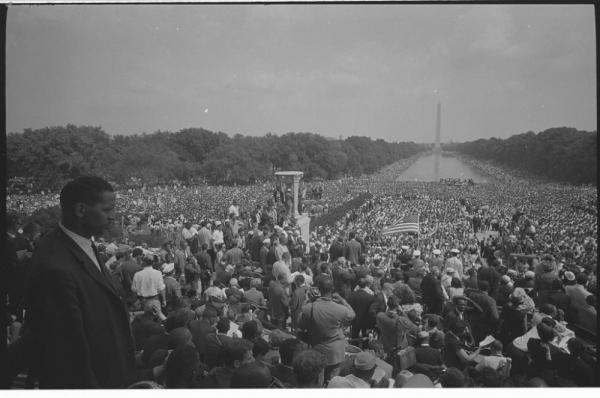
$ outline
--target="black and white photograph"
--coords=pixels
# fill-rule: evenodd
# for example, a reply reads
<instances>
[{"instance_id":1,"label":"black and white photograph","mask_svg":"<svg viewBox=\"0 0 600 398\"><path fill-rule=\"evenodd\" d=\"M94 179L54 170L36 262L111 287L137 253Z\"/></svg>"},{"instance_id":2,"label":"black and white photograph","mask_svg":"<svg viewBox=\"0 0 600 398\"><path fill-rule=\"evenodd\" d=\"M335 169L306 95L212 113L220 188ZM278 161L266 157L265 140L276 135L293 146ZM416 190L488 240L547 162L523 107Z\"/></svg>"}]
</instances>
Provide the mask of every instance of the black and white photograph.
<instances>
[{"instance_id":1,"label":"black and white photograph","mask_svg":"<svg viewBox=\"0 0 600 398\"><path fill-rule=\"evenodd\" d=\"M439 3L307 3L119 4L1 4L4 36L5 146L5 232L0 293L0 390L272 389L557 388L600 386L598 359L597 20L595 4Z\"/></svg>"}]
</instances>

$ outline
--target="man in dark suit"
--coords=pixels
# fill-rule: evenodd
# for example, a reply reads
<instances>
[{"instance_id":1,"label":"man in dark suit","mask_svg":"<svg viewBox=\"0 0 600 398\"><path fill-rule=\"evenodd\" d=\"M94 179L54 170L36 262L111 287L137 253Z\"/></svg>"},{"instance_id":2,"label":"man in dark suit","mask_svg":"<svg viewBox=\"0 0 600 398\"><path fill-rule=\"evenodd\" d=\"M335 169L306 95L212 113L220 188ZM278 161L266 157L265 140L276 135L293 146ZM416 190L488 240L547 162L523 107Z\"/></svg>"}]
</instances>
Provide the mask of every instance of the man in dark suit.
<instances>
[{"instance_id":1,"label":"man in dark suit","mask_svg":"<svg viewBox=\"0 0 600 398\"><path fill-rule=\"evenodd\" d=\"M125 260L122 264L120 270L122 285L127 295L127 299L128 303L132 304L138 299L135 295L131 290L132 281L135 274L142 269L141 264L141 259L143 255L143 251L139 248L134 248L131 256L127 255Z\"/></svg>"},{"instance_id":2,"label":"man in dark suit","mask_svg":"<svg viewBox=\"0 0 600 398\"><path fill-rule=\"evenodd\" d=\"M305 343L295 338L291 338L283 341L280 345L279 350L281 361L281 363L270 368L272 376L278 379L287 388L293 388L297 386L297 382L292 365L295 358L298 354L306 349Z\"/></svg>"},{"instance_id":3,"label":"man in dark suit","mask_svg":"<svg viewBox=\"0 0 600 398\"><path fill-rule=\"evenodd\" d=\"M425 331L420 331L417 336L417 340L419 344L415 349L416 364L411 370L416 373L422 373L433 379L438 378L443 367L443 362L441 352L441 350L429 346L429 332Z\"/></svg>"},{"instance_id":4,"label":"man in dark suit","mask_svg":"<svg viewBox=\"0 0 600 398\"><path fill-rule=\"evenodd\" d=\"M375 319L377 314L381 312L387 312L387 299L393 295L393 286L389 283L384 283L381 292L376 295L369 309L369 313L372 319Z\"/></svg>"},{"instance_id":5,"label":"man in dark suit","mask_svg":"<svg viewBox=\"0 0 600 398\"><path fill-rule=\"evenodd\" d=\"M476 342L483 340L488 334L492 334L498 326L500 320L496 302L489 294L490 287L488 282L482 279L479 283L479 290L469 292L468 297L481 307L482 311L472 311L470 319L470 323L472 327L473 336Z\"/></svg>"},{"instance_id":6,"label":"man in dark suit","mask_svg":"<svg viewBox=\"0 0 600 398\"><path fill-rule=\"evenodd\" d=\"M366 337L367 330L372 329L375 325L375 318L369 312L371 305L375 300L375 296L369 291L367 289L368 284L366 278L361 278L358 282L358 289L352 292L348 302L355 312L356 316L352 322L351 337L354 338L359 338L359 332L362 332L362 337Z\"/></svg>"},{"instance_id":7,"label":"man in dark suit","mask_svg":"<svg viewBox=\"0 0 600 398\"><path fill-rule=\"evenodd\" d=\"M353 231L349 233L349 240L345 248L345 256L349 262L355 265L359 264L359 258L361 254L361 244L355 240L355 234Z\"/></svg>"},{"instance_id":8,"label":"man in dark suit","mask_svg":"<svg viewBox=\"0 0 600 398\"><path fill-rule=\"evenodd\" d=\"M334 261L345 255L345 249L344 240L343 236L340 235L331 245L329 251L331 261Z\"/></svg>"},{"instance_id":9,"label":"man in dark suit","mask_svg":"<svg viewBox=\"0 0 600 398\"><path fill-rule=\"evenodd\" d=\"M151 379L151 375L136 375L134 359L134 344L129 323L129 314L110 277L105 266L97 257L97 250L91 238L100 236L114 220L115 194L110 184L98 177L80 177L66 185L61 192L60 199L62 213L60 225L40 240L32 259L32 273L29 281L26 302L26 316L21 345L25 349L30 369L36 369L40 388L123 388L140 378Z\"/></svg>"},{"instance_id":10,"label":"man in dark suit","mask_svg":"<svg viewBox=\"0 0 600 398\"><path fill-rule=\"evenodd\" d=\"M209 368L213 368L217 366L221 366L223 363L223 347L233 339L227 335L230 328L230 322L228 318L221 318L217 323L215 332L207 335L205 340L204 353L204 359L205 363Z\"/></svg>"},{"instance_id":11,"label":"man in dark suit","mask_svg":"<svg viewBox=\"0 0 600 398\"><path fill-rule=\"evenodd\" d=\"M436 267L432 267L431 272L424 276L421 283L422 301L426 308L427 313L436 314L441 315L444 301L444 297L440 280L439 279L440 270Z\"/></svg>"},{"instance_id":12,"label":"man in dark suit","mask_svg":"<svg viewBox=\"0 0 600 398\"><path fill-rule=\"evenodd\" d=\"M429 342L429 332L425 331L418 332L418 337L419 346L415 349L416 361L418 364L432 366L442 366L443 364L442 358L440 350L430 347Z\"/></svg>"},{"instance_id":13,"label":"man in dark suit","mask_svg":"<svg viewBox=\"0 0 600 398\"><path fill-rule=\"evenodd\" d=\"M205 363L206 362L204 357L206 348L207 336L212 333L216 333L216 325L219 319L217 311L212 308L206 308L202 315L202 319L199 319L191 321L188 326L192 334L192 340L200 356L200 360Z\"/></svg>"}]
</instances>

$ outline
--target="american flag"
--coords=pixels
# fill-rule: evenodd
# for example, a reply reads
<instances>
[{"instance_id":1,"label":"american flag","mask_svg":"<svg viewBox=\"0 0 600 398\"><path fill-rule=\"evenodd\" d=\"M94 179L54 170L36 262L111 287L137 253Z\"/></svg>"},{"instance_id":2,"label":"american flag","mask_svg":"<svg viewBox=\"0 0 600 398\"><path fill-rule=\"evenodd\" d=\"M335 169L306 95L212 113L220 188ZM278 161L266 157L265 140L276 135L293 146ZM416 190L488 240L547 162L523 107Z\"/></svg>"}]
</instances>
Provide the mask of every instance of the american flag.
<instances>
[{"instance_id":1,"label":"american flag","mask_svg":"<svg viewBox=\"0 0 600 398\"><path fill-rule=\"evenodd\" d=\"M382 233L384 235L388 235L398 233L406 233L408 232L419 233L419 214L409 214L402 219L397 219L392 225L383 228Z\"/></svg>"}]
</instances>

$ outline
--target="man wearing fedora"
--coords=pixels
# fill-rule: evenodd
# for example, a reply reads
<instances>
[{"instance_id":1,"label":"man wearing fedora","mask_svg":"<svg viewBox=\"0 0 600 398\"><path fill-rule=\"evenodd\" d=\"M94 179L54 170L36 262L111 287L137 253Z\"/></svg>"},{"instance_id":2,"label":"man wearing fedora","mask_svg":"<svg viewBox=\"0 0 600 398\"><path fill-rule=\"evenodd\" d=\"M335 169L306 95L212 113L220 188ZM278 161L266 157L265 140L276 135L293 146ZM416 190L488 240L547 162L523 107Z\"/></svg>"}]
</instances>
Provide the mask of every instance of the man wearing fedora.
<instances>
[{"instance_id":1,"label":"man wearing fedora","mask_svg":"<svg viewBox=\"0 0 600 398\"><path fill-rule=\"evenodd\" d=\"M389 381L384 377L377 380L373 379L377 366L376 357L371 351L364 351L357 354L352 365L352 373L346 376L336 376L332 378L328 385L328 388L361 388L384 387L388 387Z\"/></svg>"}]
</instances>

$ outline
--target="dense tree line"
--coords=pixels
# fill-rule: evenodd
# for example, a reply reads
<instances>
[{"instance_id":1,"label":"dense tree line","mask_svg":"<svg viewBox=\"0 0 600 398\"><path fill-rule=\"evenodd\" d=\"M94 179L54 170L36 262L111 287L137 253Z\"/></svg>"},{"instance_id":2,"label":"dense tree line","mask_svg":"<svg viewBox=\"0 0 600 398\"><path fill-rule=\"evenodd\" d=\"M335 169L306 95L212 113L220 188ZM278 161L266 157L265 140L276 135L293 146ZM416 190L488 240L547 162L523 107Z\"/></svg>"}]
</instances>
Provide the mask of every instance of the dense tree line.
<instances>
[{"instance_id":1,"label":"dense tree line","mask_svg":"<svg viewBox=\"0 0 600 398\"><path fill-rule=\"evenodd\" d=\"M597 184L597 132L580 131L573 128L560 127L546 130L537 134L531 131L526 133L512 136L507 139L492 138L457 144L444 145L445 149L454 150L481 159L496 162L506 166L558 181L579 184Z\"/></svg>"},{"instance_id":2,"label":"dense tree line","mask_svg":"<svg viewBox=\"0 0 600 398\"><path fill-rule=\"evenodd\" d=\"M71 178L86 174L100 175L118 184L128 184L134 177L150 184L176 180L185 182L202 181L218 184L247 184L271 178L275 170L303 170L306 179L321 178L335 178L346 174L355 175L374 172L386 165L424 150L425 146L409 142L391 143L366 137L351 137L344 140L329 139L313 133L290 133L280 136L269 134L259 137L237 135L231 137L221 132L216 133L200 128L185 129L174 133L161 131L151 134L111 136L98 127L68 125L64 127L49 127L35 130L27 129L20 133L10 133L7 138L7 167L8 177L32 177L38 185L50 189L55 189Z\"/></svg>"}]
</instances>

